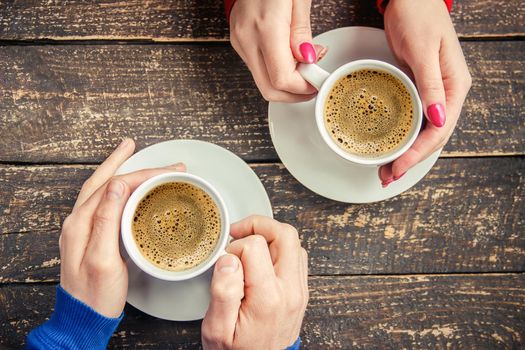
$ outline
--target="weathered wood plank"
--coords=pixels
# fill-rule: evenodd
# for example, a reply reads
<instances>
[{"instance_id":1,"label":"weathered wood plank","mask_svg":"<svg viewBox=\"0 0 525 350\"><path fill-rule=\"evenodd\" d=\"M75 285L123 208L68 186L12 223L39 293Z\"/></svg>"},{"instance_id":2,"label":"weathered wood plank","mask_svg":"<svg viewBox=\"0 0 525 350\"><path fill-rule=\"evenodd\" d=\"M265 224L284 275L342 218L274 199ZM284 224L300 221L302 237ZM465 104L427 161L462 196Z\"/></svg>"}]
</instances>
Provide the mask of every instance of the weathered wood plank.
<instances>
[{"instance_id":1,"label":"weathered wood plank","mask_svg":"<svg viewBox=\"0 0 525 350\"><path fill-rule=\"evenodd\" d=\"M232 49L224 44L215 45L79 46L7 46L0 50L0 162L98 162L125 135L134 137L140 147L172 138L195 138L215 142L231 150L247 160L272 160L278 158L271 144L267 123L267 106L255 86L249 73ZM465 42L463 46L474 77L473 87L455 133L445 149L445 156L464 156L525 154L525 77L523 73L525 42Z\"/></svg>"},{"instance_id":2,"label":"weathered wood plank","mask_svg":"<svg viewBox=\"0 0 525 350\"><path fill-rule=\"evenodd\" d=\"M303 347L307 349L332 348L379 349L389 348L440 349L516 349L525 347L525 274L504 274L500 275L431 275L378 277L370 276L340 277L310 277L310 300L302 332ZM25 340L28 331L44 321L50 314L54 304L54 285L6 285L0 288L0 342L19 348ZM109 348L194 348L200 345L200 322L169 322L150 317L129 306L125 309L126 317L111 340Z\"/></svg>"},{"instance_id":3,"label":"weathered wood plank","mask_svg":"<svg viewBox=\"0 0 525 350\"><path fill-rule=\"evenodd\" d=\"M269 193L276 218L294 225L299 229L305 248L310 252L311 274L443 273L450 272L519 271L525 270L525 189L523 185L525 158L441 159L421 183L397 197L386 201L364 205L348 205L330 201L312 193L300 184L280 165L252 165ZM4 234L0 236L0 266L0 282L46 281L58 279L59 271L58 237L61 221L69 212L79 187L92 171L93 166L50 166L10 167L2 166L0 170L0 213L0 228Z\"/></svg>"},{"instance_id":4,"label":"weathered wood plank","mask_svg":"<svg viewBox=\"0 0 525 350\"><path fill-rule=\"evenodd\" d=\"M266 107L248 72L231 48L223 44L210 46L85 46L5 47L0 50L0 76L5 77L0 88L0 161L30 161L87 162L101 159L97 152L105 152L123 136L133 136L140 146L175 138L196 138L216 142L249 159L276 158L268 133Z\"/></svg>"},{"instance_id":5,"label":"weathered wood plank","mask_svg":"<svg viewBox=\"0 0 525 350\"><path fill-rule=\"evenodd\" d=\"M88 39L107 40L126 40L135 39L163 41L212 40L223 40L228 38L228 29L221 1L184 1L180 0L167 2L160 0L145 2L137 0L123 2L114 0L101 2L68 1L67 7L59 2L48 2L42 1L5 1L0 3L0 39L32 40L37 39L68 40L84 40ZM525 5L519 0L478 1L456 0L452 16L457 32L462 36L521 35L525 34ZM374 6L375 2L370 0L350 1L329 1L313 2L311 19L314 33L319 33L338 27L353 25L382 26L382 18Z\"/></svg>"}]
</instances>

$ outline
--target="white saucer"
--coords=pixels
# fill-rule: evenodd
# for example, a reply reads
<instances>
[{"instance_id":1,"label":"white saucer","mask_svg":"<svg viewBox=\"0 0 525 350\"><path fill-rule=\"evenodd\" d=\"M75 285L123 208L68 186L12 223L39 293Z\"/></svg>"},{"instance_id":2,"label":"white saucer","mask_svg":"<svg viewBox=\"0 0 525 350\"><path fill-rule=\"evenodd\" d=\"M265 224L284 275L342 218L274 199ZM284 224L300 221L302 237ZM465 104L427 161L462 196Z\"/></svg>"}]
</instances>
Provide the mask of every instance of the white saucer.
<instances>
[{"instance_id":1,"label":"white saucer","mask_svg":"<svg viewBox=\"0 0 525 350\"><path fill-rule=\"evenodd\" d=\"M350 203L366 203L384 200L397 195L413 186L427 174L439 157L441 150L437 151L424 161L415 166L400 179L392 183L386 188L382 188L377 167L364 167L347 162L334 153L323 141L316 126L314 113L315 99L307 102L291 104L281 103L270 103L268 112L270 132L274 146L282 162L293 176L306 187L318 194L333 200ZM383 30L366 27L345 27L326 32L314 38L314 43L328 47L327 55L318 63L322 68L330 72L349 61L368 58L381 60L397 66L397 63L390 50Z\"/></svg>"},{"instance_id":2,"label":"white saucer","mask_svg":"<svg viewBox=\"0 0 525 350\"><path fill-rule=\"evenodd\" d=\"M258 177L244 161L229 151L216 145L206 142L191 140L174 140L153 145L140 151L127 160L120 168L116 174L127 173L146 168L160 167L179 162L184 162L187 167L187 172L204 178L216 188L224 199L230 215L231 223L253 214L258 214L272 217L271 203L265 190ZM128 295L127 300L132 306L150 315L167 320L180 321L198 320L203 318L209 305L209 287L212 273L211 269L206 273L196 278L182 282L169 282L156 279L142 272L127 256L121 249L128 265L129 279Z\"/></svg>"}]
</instances>

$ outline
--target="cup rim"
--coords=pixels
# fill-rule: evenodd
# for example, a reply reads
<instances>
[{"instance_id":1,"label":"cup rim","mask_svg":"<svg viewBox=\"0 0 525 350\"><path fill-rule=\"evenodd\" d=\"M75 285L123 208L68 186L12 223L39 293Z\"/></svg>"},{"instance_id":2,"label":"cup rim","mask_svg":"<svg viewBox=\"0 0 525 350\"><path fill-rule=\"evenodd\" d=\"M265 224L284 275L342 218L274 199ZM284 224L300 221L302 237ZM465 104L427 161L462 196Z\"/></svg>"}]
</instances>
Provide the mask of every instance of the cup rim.
<instances>
[{"instance_id":1,"label":"cup rim","mask_svg":"<svg viewBox=\"0 0 525 350\"><path fill-rule=\"evenodd\" d=\"M421 101L419 97L418 91L410 78L402 71L398 68L390 64L383 61L372 59L362 59L349 62L339 67L328 76L319 90L316 100L315 109L315 116L318 129L325 143L333 151L342 158L353 163L368 166L377 166L386 164L391 162L398 158L408 150L415 141L419 133L423 120L423 110ZM333 86L343 75L365 68L383 70L397 77L405 86L411 95L413 107L413 121L410 136L402 146L384 156L371 158L364 157L354 154L345 151L333 141L326 128L324 120L324 106L328 93Z\"/></svg>"},{"instance_id":2,"label":"cup rim","mask_svg":"<svg viewBox=\"0 0 525 350\"><path fill-rule=\"evenodd\" d=\"M217 189L207 181L200 177L195 175L183 172L171 172L157 175L147 180L137 187L128 200L124 208L121 223L121 237L122 243L129 257L138 268L149 275L158 279L169 281L181 281L194 278L205 272L214 265L218 258L224 254L226 246L229 240L229 227L230 227L228 210L223 199ZM136 208L140 201L149 191L158 186L170 182L182 182L189 183L196 186L210 195L219 209L221 217L221 234L213 251L204 262L192 268L182 271L168 271L156 266L143 256L138 247L133 237L132 226L132 221Z\"/></svg>"}]
</instances>

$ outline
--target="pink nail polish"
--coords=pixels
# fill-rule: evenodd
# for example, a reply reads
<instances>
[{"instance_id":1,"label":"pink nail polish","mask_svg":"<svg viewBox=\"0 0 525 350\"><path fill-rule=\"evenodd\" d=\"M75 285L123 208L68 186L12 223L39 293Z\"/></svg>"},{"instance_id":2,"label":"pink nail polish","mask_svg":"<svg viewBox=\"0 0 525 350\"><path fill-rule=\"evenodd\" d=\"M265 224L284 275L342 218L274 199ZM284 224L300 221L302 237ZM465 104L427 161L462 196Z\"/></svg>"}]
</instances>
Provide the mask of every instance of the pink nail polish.
<instances>
[{"instance_id":1,"label":"pink nail polish","mask_svg":"<svg viewBox=\"0 0 525 350\"><path fill-rule=\"evenodd\" d=\"M405 172L400 175L396 177L395 175L394 177L394 181L396 181L402 177L407 173Z\"/></svg>"},{"instance_id":2,"label":"pink nail polish","mask_svg":"<svg viewBox=\"0 0 525 350\"><path fill-rule=\"evenodd\" d=\"M382 187L385 188L395 180L393 178L389 178L391 179L388 179L382 182Z\"/></svg>"},{"instance_id":3,"label":"pink nail polish","mask_svg":"<svg viewBox=\"0 0 525 350\"><path fill-rule=\"evenodd\" d=\"M433 125L437 127L441 127L444 126L446 119L444 108L442 104L438 103L430 105L429 105L427 109L427 114L429 119Z\"/></svg>"},{"instance_id":4,"label":"pink nail polish","mask_svg":"<svg viewBox=\"0 0 525 350\"><path fill-rule=\"evenodd\" d=\"M311 63L309 64L315 63L316 59L316 52L314 47L311 43L307 42L304 42L300 44L299 49L303 58L306 63Z\"/></svg>"}]
</instances>

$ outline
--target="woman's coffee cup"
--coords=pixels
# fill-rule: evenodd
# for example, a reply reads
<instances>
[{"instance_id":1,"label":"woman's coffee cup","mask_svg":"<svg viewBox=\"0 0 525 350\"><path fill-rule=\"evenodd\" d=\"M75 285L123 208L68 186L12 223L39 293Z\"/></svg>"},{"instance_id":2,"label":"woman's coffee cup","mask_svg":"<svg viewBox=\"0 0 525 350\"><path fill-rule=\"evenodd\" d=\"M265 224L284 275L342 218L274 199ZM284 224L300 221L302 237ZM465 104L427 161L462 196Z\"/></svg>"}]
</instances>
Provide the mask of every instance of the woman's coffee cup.
<instances>
[{"instance_id":1,"label":"woman's coffee cup","mask_svg":"<svg viewBox=\"0 0 525 350\"><path fill-rule=\"evenodd\" d=\"M315 109L316 124L322 138L329 148L342 158L353 163L368 166L378 166L392 162L408 150L417 138L423 119L422 105L416 88L408 76L393 65L377 60L366 59L349 62L330 73L315 64L298 64L298 72L319 91L316 98Z\"/></svg>"}]
</instances>

